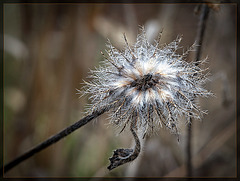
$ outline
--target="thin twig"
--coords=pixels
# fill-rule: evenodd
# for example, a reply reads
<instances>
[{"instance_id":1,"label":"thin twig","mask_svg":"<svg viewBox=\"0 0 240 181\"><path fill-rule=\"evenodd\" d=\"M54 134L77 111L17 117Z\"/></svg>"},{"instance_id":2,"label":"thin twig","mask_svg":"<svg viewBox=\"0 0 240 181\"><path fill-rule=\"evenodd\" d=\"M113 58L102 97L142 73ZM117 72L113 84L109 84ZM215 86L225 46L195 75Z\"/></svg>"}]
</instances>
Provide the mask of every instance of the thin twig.
<instances>
[{"instance_id":1,"label":"thin twig","mask_svg":"<svg viewBox=\"0 0 240 181\"><path fill-rule=\"evenodd\" d=\"M237 118L233 117L236 115L234 113L228 115L235 115L227 118L228 122L232 122L232 123L219 132L212 138L210 140L192 159L193 167L194 169L198 169L204 164L202 163L206 163L207 159L211 156L216 152L217 152L219 148L225 144L227 140L229 140L235 133L235 124L234 120ZM186 169L186 164L184 164L171 171L166 175L163 176L166 177L171 177L177 175L180 177L185 175ZM220 114L222 115L217 117L220 117L225 114ZM220 120L218 119L216 118L216 120Z\"/></svg>"},{"instance_id":2,"label":"thin twig","mask_svg":"<svg viewBox=\"0 0 240 181\"><path fill-rule=\"evenodd\" d=\"M204 34L206 29L206 25L209 14L209 10L210 10L208 5L207 4L203 4L201 9L201 13L200 18L198 32L196 42L198 46L197 45L196 56L196 60L194 61L199 62L201 56L203 40ZM199 63L196 63L196 65L199 65Z\"/></svg>"},{"instance_id":3,"label":"thin twig","mask_svg":"<svg viewBox=\"0 0 240 181\"><path fill-rule=\"evenodd\" d=\"M57 142L68 135L73 132L79 128L83 126L95 118L96 118L105 112L109 110L109 108L103 108L103 109L96 111L95 111L91 114L86 116L72 125L68 127L56 134L49 138L33 148L21 155L4 166L4 173L5 173L25 160L31 157L35 154L39 152L53 144Z\"/></svg>"},{"instance_id":4,"label":"thin twig","mask_svg":"<svg viewBox=\"0 0 240 181\"><path fill-rule=\"evenodd\" d=\"M187 144L186 148L187 158L187 176L191 177L193 175L192 172L192 148L191 150L192 146L191 142L192 134L192 118L190 117L187 129Z\"/></svg>"},{"instance_id":5,"label":"thin twig","mask_svg":"<svg viewBox=\"0 0 240 181\"><path fill-rule=\"evenodd\" d=\"M209 12L209 8L207 4L203 4L201 7L201 13L200 17L199 24L196 41L197 47L195 61L198 62L199 62L201 55L203 40L204 35L206 27L206 23L208 18ZM192 164L192 147L191 142L192 134L192 129L193 125L192 118L191 119L190 117L189 122L187 129L187 144L186 148L187 158L187 176L190 177L193 175ZM197 66L200 64L198 63L194 64Z\"/></svg>"}]
</instances>

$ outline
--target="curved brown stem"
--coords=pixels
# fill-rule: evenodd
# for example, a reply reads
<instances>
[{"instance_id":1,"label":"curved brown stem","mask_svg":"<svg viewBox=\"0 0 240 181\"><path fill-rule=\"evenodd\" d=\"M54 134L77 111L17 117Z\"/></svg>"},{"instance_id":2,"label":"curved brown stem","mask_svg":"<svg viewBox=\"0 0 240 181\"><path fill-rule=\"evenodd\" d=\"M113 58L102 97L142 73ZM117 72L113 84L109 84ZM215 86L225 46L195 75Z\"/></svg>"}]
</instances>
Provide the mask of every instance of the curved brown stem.
<instances>
[{"instance_id":1,"label":"curved brown stem","mask_svg":"<svg viewBox=\"0 0 240 181\"><path fill-rule=\"evenodd\" d=\"M110 158L109 159L111 163L110 164L107 168L110 170L111 170L119 166L132 161L136 159L140 153L141 147L140 141L135 130L134 121L131 123L130 130L134 138L136 144L134 150L132 149L119 149L115 150L112 157Z\"/></svg>"}]
</instances>

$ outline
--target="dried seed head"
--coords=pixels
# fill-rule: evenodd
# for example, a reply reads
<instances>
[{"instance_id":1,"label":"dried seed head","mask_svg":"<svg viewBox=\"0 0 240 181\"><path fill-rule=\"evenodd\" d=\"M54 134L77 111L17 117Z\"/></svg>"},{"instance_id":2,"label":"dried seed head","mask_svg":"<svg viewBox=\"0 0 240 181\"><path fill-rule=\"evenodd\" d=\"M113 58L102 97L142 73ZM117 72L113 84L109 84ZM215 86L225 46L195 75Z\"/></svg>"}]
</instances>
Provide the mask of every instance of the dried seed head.
<instances>
[{"instance_id":1,"label":"dried seed head","mask_svg":"<svg viewBox=\"0 0 240 181\"><path fill-rule=\"evenodd\" d=\"M117 49L109 41L107 45L109 49L106 56L102 53L105 58L103 66L91 71L91 77L93 78L91 82L86 82L84 89L84 93L91 94L90 98L92 102L90 111L107 107L111 107L111 122L121 127L123 130L134 121L134 128L142 132L142 134L148 133L162 126L169 128L174 133L178 133L178 121L180 116L200 118L201 114L206 112L200 110L195 100L200 96L207 96L211 94L201 86L207 81L207 74L203 73L207 70L200 69L199 65L204 64L205 60L189 63L184 60L190 51L194 51L195 44L190 47L184 54L177 54L182 37L178 37L172 42L160 48L158 40L154 45L148 43L144 29L142 28L133 47L130 47L124 34L126 46L123 51Z\"/></svg>"}]
</instances>

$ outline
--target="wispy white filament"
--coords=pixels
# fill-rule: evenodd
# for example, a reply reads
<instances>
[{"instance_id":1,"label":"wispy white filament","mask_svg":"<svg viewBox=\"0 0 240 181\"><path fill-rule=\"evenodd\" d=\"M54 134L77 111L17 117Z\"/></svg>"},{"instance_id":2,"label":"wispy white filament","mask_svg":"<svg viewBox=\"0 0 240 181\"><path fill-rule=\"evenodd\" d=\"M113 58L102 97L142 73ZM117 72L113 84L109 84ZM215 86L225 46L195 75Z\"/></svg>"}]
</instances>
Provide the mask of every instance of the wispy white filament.
<instances>
[{"instance_id":1,"label":"wispy white filament","mask_svg":"<svg viewBox=\"0 0 240 181\"><path fill-rule=\"evenodd\" d=\"M92 81L86 83L84 89L84 93L89 94L92 104L90 111L107 107L111 107L111 122L125 129L133 120L137 120L135 123L135 129L140 130L144 135L158 128L163 125L171 130L172 132L177 133L178 127L178 121L180 116L199 118L204 111L201 111L195 100L200 96L209 96L211 93L204 89L203 85L207 80L207 75L204 70L200 68L201 64L205 63L205 60L187 63L185 59L189 52L194 50L195 44L184 53L180 55L177 52L182 37L179 37L174 41L163 47L159 46L159 42L155 40L155 45L149 44L146 38L144 29L141 29L141 33L138 36L135 44L130 48L125 36L126 47L121 51L114 47L109 41L107 45L108 49L105 58L103 66L91 71Z\"/></svg>"}]
</instances>

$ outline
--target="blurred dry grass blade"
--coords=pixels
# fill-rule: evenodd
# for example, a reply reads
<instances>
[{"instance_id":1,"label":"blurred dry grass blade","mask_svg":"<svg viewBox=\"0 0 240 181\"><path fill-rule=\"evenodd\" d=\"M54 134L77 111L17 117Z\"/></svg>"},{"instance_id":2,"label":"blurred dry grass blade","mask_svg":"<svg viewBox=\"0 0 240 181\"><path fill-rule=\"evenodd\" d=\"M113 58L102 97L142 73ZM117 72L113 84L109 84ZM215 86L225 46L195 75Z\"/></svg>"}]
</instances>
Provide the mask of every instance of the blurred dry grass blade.
<instances>
[{"instance_id":1,"label":"blurred dry grass blade","mask_svg":"<svg viewBox=\"0 0 240 181\"><path fill-rule=\"evenodd\" d=\"M202 166L209 158L210 157L222 147L229 139L235 135L236 125L235 121L231 121L232 123L221 131L213 138L209 141L205 147L197 154L194 157L193 155L192 161L193 167L195 170ZM164 176L167 177L173 177L177 175L177 176L182 177L186 175L187 171L187 166L188 165L184 164L183 165L173 170Z\"/></svg>"},{"instance_id":2,"label":"blurred dry grass blade","mask_svg":"<svg viewBox=\"0 0 240 181\"><path fill-rule=\"evenodd\" d=\"M16 38L12 36L8 35L5 34L4 37L4 51L5 51L9 53L15 57L16 59L17 60L26 59L28 58L29 54L28 50L26 46L23 42Z\"/></svg>"}]
</instances>

